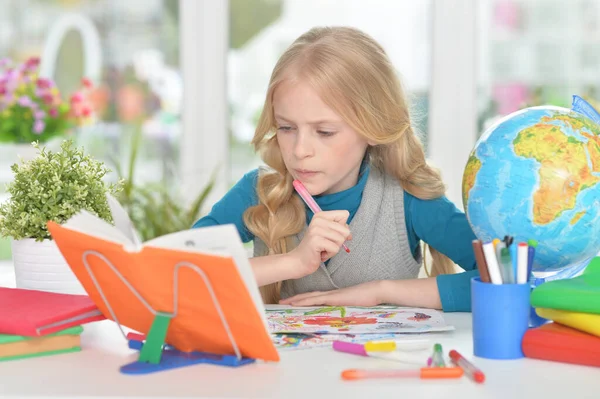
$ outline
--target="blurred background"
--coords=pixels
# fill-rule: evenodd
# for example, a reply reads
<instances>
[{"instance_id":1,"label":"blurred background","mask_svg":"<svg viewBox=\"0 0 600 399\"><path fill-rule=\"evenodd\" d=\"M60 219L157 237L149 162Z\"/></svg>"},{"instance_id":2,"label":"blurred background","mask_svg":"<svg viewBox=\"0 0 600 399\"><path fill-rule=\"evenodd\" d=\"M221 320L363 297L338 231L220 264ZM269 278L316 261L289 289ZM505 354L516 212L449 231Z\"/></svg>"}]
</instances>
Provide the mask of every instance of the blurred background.
<instances>
[{"instance_id":1,"label":"blurred background","mask_svg":"<svg viewBox=\"0 0 600 399\"><path fill-rule=\"evenodd\" d=\"M76 91L84 76L94 83L89 97L96 115L95 122L78 128L72 133L78 144L114 170L111 179L126 177L139 186L158 187L171 195L168 201L190 203L201 196L203 213L245 173L261 163L249 145L262 104L270 73L278 57L295 38L315 25L350 25L366 31L383 45L398 71L411 98L416 123L432 163L440 168L449 188L447 196L461 208L460 193L462 174L468 155L478 136L493 120L526 106L548 104L570 107L571 95L578 94L597 105L600 98L600 0L369 0L0 0L0 56L21 63L31 57L41 57L40 74L53 78L65 97ZM4 184L12 179L9 165L17 161L15 147L0 143L0 201L5 197ZM0 259L10 259L9 240L0 241Z\"/></svg>"}]
</instances>

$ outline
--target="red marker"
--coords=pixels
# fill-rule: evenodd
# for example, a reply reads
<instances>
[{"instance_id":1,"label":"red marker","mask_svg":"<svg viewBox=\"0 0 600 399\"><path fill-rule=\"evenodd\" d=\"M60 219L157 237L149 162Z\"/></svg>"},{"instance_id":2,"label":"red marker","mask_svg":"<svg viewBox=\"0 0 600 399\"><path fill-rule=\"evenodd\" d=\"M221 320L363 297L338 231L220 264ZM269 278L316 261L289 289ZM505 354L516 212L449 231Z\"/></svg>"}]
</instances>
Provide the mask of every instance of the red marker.
<instances>
[{"instance_id":1,"label":"red marker","mask_svg":"<svg viewBox=\"0 0 600 399\"><path fill-rule=\"evenodd\" d=\"M295 189L307 205L312 211L314 213L321 212L321 209L304 186L299 180L294 180L293 185ZM344 244L342 246L347 253L351 253L350 252L349 248Z\"/></svg>"},{"instance_id":2,"label":"red marker","mask_svg":"<svg viewBox=\"0 0 600 399\"><path fill-rule=\"evenodd\" d=\"M485 379L484 373L467 360L455 350L451 350L449 353L449 356L454 363L463 369L466 374L473 380L478 383L483 383Z\"/></svg>"}]
</instances>

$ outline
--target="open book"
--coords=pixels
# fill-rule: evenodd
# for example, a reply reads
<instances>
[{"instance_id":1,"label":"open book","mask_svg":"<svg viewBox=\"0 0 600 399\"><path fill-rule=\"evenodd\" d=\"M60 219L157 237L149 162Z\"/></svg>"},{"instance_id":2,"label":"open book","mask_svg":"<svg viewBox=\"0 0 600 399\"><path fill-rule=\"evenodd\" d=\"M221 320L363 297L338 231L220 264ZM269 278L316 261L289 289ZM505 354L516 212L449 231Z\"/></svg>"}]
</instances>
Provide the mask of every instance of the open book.
<instances>
[{"instance_id":1,"label":"open book","mask_svg":"<svg viewBox=\"0 0 600 399\"><path fill-rule=\"evenodd\" d=\"M167 333L166 343L182 351L197 351L221 354L233 354L233 340L243 356L270 361L279 361L278 353L270 337L265 316L265 309L247 255L235 226L225 225L186 230L142 242L126 212L114 198L108 196L109 203L115 226L84 210L61 225L49 221L48 229L67 262L91 298L106 317L143 334L147 334L157 313L173 314Z\"/></svg>"}]
</instances>

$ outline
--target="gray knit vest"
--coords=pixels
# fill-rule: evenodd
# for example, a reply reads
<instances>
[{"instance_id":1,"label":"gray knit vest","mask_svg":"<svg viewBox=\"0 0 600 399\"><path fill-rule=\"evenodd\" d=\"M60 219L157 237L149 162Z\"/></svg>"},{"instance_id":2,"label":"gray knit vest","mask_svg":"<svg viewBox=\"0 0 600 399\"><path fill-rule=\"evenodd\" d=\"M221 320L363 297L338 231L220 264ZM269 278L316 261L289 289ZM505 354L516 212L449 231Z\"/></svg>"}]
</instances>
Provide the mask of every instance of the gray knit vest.
<instances>
[{"instance_id":1,"label":"gray knit vest","mask_svg":"<svg viewBox=\"0 0 600 399\"><path fill-rule=\"evenodd\" d=\"M298 279L283 281L280 297L285 298L306 292L317 291L325 291L352 286L374 280L393 280L417 278L421 264L421 254L420 249L416 260L409 247L404 212L404 191L396 179L371 167L360 205L349 226L352 233L352 240L346 243L351 252L347 254L343 249L330 259L326 266L323 262L317 271ZM260 238L254 237L254 256L263 256L269 253L267 246ZM306 227L293 238L294 247L302 240Z\"/></svg>"}]
</instances>

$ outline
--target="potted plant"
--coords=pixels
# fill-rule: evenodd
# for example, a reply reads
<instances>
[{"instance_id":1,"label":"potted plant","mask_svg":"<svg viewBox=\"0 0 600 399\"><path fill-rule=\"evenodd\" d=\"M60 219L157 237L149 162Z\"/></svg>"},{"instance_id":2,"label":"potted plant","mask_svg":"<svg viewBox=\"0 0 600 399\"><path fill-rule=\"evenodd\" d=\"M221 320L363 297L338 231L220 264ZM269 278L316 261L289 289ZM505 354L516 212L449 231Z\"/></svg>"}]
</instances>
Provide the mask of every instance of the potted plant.
<instances>
[{"instance_id":1,"label":"potted plant","mask_svg":"<svg viewBox=\"0 0 600 399\"><path fill-rule=\"evenodd\" d=\"M85 292L65 261L47 230L47 222L51 220L57 223L62 224L78 212L84 209L111 223L113 221L105 194L116 195L122 183L108 184L103 180L110 171L103 163L95 160L83 153L83 148L76 148L71 140L64 140L59 151L53 152L35 142L31 145L38 151L37 156L27 161L23 160L11 166L14 178L7 186L7 190L10 195L9 199L0 206L0 236L12 238L12 251L17 287L67 293L81 293Z\"/></svg>"},{"instance_id":2,"label":"potted plant","mask_svg":"<svg viewBox=\"0 0 600 399\"><path fill-rule=\"evenodd\" d=\"M176 188L164 181L142 184L138 184L134 182L135 171L142 145L142 133L138 125L131 138L131 144L126 166L119 161L113 160L115 172L122 184L117 199L127 212L142 240L146 241L157 237L191 228L201 215L202 208L215 185L217 170L213 171L212 176L196 197L189 201L185 201Z\"/></svg>"},{"instance_id":3,"label":"potted plant","mask_svg":"<svg viewBox=\"0 0 600 399\"><path fill-rule=\"evenodd\" d=\"M53 80L39 76L40 59L34 57L21 64L16 64L7 59L0 60L0 143L7 143L15 147L10 149L11 154L15 153L25 160L35 156L35 149L29 145L34 141L45 144L68 134L78 127L91 122L94 116L89 94L93 88L90 79L82 79L82 87L70 96L68 100L64 99Z\"/></svg>"}]
</instances>

